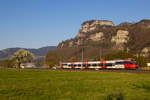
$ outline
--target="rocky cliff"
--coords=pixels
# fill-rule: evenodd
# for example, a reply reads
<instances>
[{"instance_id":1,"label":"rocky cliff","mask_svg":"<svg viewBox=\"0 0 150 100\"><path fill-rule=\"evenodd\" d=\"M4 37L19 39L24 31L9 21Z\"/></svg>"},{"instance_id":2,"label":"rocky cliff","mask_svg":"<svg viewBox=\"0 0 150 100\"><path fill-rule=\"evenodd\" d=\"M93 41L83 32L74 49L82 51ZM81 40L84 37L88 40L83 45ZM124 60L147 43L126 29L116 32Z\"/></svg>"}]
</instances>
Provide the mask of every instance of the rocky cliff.
<instances>
[{"instance_id":1,"label":"rocky cliff","mask_svg":"<svg viewBox=\"0 0 150 100\"><path fill-rule=\"evenodd\" d=\"M112 21L102 20L89 20L91 21L87 21L82 24L80 29L79 30L79 31L76 37L75 38L70 40L64 41L58 45L58 48L69 47L78 46L84 43L81 42L85 41L84 42L92 40L90 41L100 41L104 39L104 34L103 30L105 30L105 29L113 27L114 25Z\"/></svg>"},{"instance_id":2,"label":"rocky cliff","mask_svg":"<svg viewBox=\"0 0 150 100\"><path fill-rule=\"evenodd\" d=\"M105 46L102 44L108 44L108 46L112 46L113 48L117 48L116 47L121 50L125 49L124 48L124 44L126 44L129 40L129 32L126 27L125 28L123 24L122 24L118 26L114 26L113 22L112 21L102 20L90 20L92 21L87 21L82 24L80 29L76 37L73 39L65 41L59 44L58 48L71 47L82 45L86 45L95 44L94 42L98 42L99 44L99 46Z\"/></svg>"},{"instance_id":3,"label":"rocky cliff","mask_svg":"<svg viewBox=\"0 0 150 100\"><path fill-rule=\"evenodd\" d=\"M109 52L120 50L121 50L133 53L136 55L142 55L148 57L149 57L150 47L150 20L142 20L136 23L134 23L124 22L116 26L114 25L112 21L102 20L92 20L88 21L84 21L75 38L61 42L58 46L59 51L61 52L61 48L62 49L68 48L68 52L71 52L72 52L72 55L70 53L70 57L76 54L77 55L75 56L80 55L81 51L80 49L84 47L85 49L86 47L85 54L88 57L92 57L96 56L100 54L99 52L102 51L101 55L104 55L108 53ZM69 50L69 48L77 48L70 51Z\"/></svg>"}]
</instances>

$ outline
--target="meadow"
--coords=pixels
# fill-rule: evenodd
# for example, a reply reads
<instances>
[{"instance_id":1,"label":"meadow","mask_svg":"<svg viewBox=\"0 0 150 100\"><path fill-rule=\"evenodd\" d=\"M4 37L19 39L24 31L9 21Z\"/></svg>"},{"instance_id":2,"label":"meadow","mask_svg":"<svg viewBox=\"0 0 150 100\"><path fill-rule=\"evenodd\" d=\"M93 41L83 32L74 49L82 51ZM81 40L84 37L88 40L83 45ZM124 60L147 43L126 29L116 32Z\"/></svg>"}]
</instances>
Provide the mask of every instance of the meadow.
<instances>
[{"instance_id":1,"label":"meadow","mask_svg":"<svg viewBox=\"0 0 150 100\"><path fill-rule=\"evenodd\" d=\"M104 72L92 72L86 71L88 72L63 71L41 70L26 70L4 69L0 69L0 100L150 100L150 74L134 73L126 73Z\"/></svg>"}]
</instances>

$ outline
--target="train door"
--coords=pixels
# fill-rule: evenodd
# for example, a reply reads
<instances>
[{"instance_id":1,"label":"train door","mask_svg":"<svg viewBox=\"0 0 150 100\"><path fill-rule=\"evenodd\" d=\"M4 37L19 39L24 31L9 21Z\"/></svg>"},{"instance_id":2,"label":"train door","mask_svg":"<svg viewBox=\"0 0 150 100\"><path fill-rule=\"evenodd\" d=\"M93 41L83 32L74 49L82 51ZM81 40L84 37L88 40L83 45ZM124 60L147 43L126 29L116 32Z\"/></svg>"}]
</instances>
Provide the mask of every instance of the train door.
<instances>
[{"instance_id":1,"label":"train door","mask_svg":"<svg viewBox=\"0 0 150 100\"><path fill-rule=\"evenodd\" d=\"M118 61L117 63L116 61L114 68L118 69L122 68L126 68L124 66L124 62L122 61Z\"/></svg>"},{"instance_id":2,"label":"train door","mask_svg":"<svg viewBox=\"0 0 150 100\"><path fill-rule=\"evenodd\" d=\"M108 67L105 65L106 61L100 61L101 65L102 64L101 68L104 69L106 69Z\"/></svg>"}]
</instances>

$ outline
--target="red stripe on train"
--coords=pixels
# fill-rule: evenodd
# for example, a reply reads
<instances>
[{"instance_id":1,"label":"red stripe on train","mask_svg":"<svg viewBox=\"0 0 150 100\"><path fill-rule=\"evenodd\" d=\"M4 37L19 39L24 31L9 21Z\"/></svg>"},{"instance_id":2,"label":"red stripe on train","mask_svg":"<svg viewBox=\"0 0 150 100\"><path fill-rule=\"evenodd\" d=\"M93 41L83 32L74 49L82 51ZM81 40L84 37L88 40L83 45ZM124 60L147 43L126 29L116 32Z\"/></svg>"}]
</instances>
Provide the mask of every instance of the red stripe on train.
<instances>
[{"instance_id":1,"label":"red stripe on train","mask_svg":"<svg viewBox=\"0 0 150 100\"><path fill-rule=\"evenodd\" d=\"M83 67L85 68L90 68L88 66L88 62L84 62L83 64L87 65L85 66Z\"/></svg>"},{"instance_id":2,"label":"red stripe on train","mask_svg":"<svg viewBox=\"0 0 150 100\"><path fill-rule=\"evenodd\" d=\"M136 65L129 64L125 64L124 67L127 68L136 68Z\"/></svg>"},{"instance_id":3,"label":"red stripe on train","mask_svg":"<svg viewBox=\"0 0 150 100\"><path fill-rule=\"evenodd\" d=\"M101 61L99 62L103 64L104 65L100 68L107 68L107 66L105 66L106 61Z\"/></svg>"},{"instance_id":4,"label":"red stripe on train","mask_svg":"<svg viewBox=\"0 0 150 100\"><path fill-rule=\"evenodd\" d=\"M74 63L75 62L71 62L71 67L74 68L75 68Z\"/></svg>"},{"instance_id":5,"label":"red stripe on train","mask_svg":"<svg viewBox=\"0 0 150 100\"><path fill-rule=\"evenodd\" d=\"M63 64L61 67L62 68L64 68Z\"/></svg>"}]
</instances>

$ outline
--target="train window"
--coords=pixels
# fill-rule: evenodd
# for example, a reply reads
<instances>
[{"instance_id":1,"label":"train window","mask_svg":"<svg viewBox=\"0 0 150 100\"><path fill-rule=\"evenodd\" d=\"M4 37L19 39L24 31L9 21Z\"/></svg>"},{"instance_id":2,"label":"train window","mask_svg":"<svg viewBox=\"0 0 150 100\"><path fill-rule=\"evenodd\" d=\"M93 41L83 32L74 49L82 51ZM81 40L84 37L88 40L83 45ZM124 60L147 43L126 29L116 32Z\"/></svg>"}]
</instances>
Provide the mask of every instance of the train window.
<instances>
[{"instance_id":1,"label":"train window","mask_svg":"<svg viewBox=\"0 0 150 100\"><path fill-rule=\"evenodd\" d=\"M75 63L74 66L77 66Z\"/></svg>"},{"instance_id":2,"label":"train window","mask_svg":"<svg viewBox=\"0 0 150 100\"><path fill-rule=\"evenodd\" d=\"M71 64L71 66L74 66L74 64Z\"/></svg>"},{"instance_id":3,"label":"train window","mask_svg":"<svg viewBox=\"0 0 150 100\"><path fill-rule=\"evenodd\" d=\"M130 60L136 64L136 62L133 58L129 58Z\"/></svg>"},{"instance_id":4,"label":"train window","mask_svg":"<svg viewBox=\"0 0 150 100\"><path fill-rule=\"evenodd\" d=\"M123 64L121 65L126 64L134 64L128 61L123 61L125 62L117 62L114 64L120 64L118 65Z\"/></svg>"},{"instance_id":5,"label":"train window","mask_svg":"<svg viewBox=\"0 0 150 100\"><path fill-rule=\"evenodd\" d=\"M134 61L133 60L134 64L138 64L136 63L138 62Z\"/></svg>"},{"instance_id":6,"label":"train window","mask_svg":"<svg viewBox=\"0 0 150 100\"><path fill-rule=\"evenodd\" d=\"M76 65L79 66L81 66L81 64Z\"/></svg>"},{"instance_id":7,"label":"train window","mask_svg":"<svg viewBox=\"0 0 150 100\"><path fill-rule=\"evenodd\" d=\"M63 66L67 66L67 64L62 64Z\"/></svg>"},{"instance_id":8,"label":"train window","mask_svg":"<svg viewBox=\"0 0 150 100\"><path fill-rule=\"evenodd\" d=\"M92 66L97 66L97 64L92 64Z\"/></svg>"},{"instance_id":9,"label":"train window","mask_svg":"<svg viewBox=\"0 0 150 100\"><path fill-rule=\"evenodd\" d=\"M135 64L137 64L137 62L133 59L130 60Z\"/></svg>"},{"instance_id":10,"label":"train window","mask_svg":"<svg viewBox=\"0 0 150 100\"><path fill-rule=\"evenodd\" d=\"M114 64L110 63L105 63L105 66L112 66Z\"/></svg>"},{"instance_id":11,"label":"train window","mask_svg":"<svg viewBox=\"0 0 150 100\"><path fill-rule=\"evenodd\" d=\"M83 66L87 66L87 64L83 64Z\"/></svg>"},{"instance_id":12,"label":"train window","mask_svg":"<svg viewBox=\"0 0 150 100\"><path fill-rule=\"evenodd\" d=\"M68 66L72 66L70 63Z\"/></svg>"},{"instance_id":13,"label":"train window","mask_svg":"<svg viewBox=\"0 0 150 100\"><path fill-rule=\"evenodd\" d=\"M87 66L91 66L91 64L87 64Z\"/></svg>"},{"instance_id":14,"label":"train window","mask_svg":"<svg viewBox=\"0 0 150 100\"><path fill-rule=\"evenodd\" d=\"M99 64L97 65L99 66L103 66L105 64L101 63Z\"/></svg>"},{"instance_id":15,"label":"train window","mask_svg":"<svg viewBox=\"0 0 150 100\"><path fill-rule=\"evenodd\" d=\"M128 61L125 61L124 64L134 64Z\"/></svg>"},{"instance_id":16,"label":"train window","mask_svg":"<svg viewBox=\"0 0 150 100\"><path fill-rule=\"evenodd\" d=\"M114 64L119 65L121 64L122 65L125 63L123 62L117 62Z\"/></svg>"}]
</instances>

